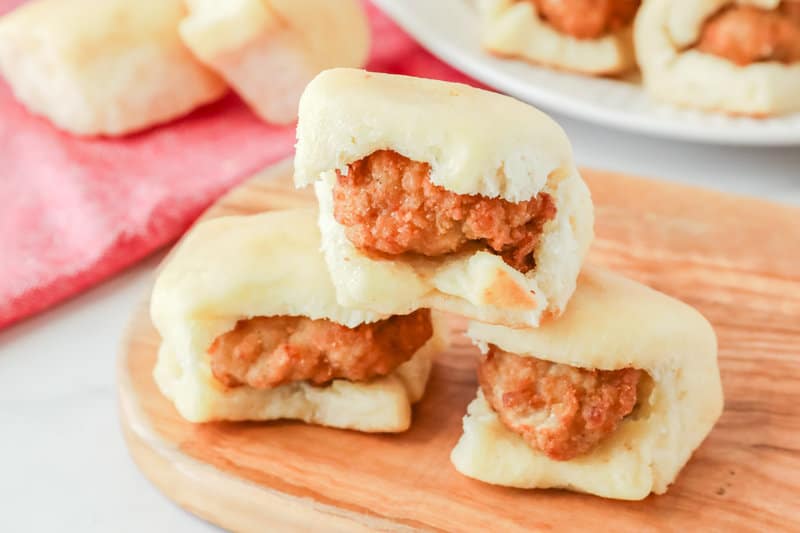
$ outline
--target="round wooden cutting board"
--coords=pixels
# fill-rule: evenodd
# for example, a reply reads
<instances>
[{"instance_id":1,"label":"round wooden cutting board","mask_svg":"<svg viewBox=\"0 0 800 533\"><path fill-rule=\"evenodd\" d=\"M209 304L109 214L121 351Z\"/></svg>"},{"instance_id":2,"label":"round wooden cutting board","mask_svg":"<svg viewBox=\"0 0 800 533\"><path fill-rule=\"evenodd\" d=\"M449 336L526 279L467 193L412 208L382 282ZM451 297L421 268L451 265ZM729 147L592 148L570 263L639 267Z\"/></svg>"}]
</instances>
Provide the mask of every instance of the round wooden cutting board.
<instances>
[{"instance_id":1,"label":"round wooden cutting board","mask_svg":"<svg viewBox=\"0 0 800 533\"><path fill-rule=\"evenodd\" d=\"M149 321L147 300L136 309L122 345L118 374L122 428L132 456L143 472L170 498L188 510L220 526L237 531L339 531L388 530L503 531L539 529L624 530L788 530L800 523L800 252L800 210L686 187L592 171L583 171L596 203L597 237L589 258L697 306L713 322L720 341L720 360L727 403L723 417L665 496L652 496L642 502L621 502L555 490L526 491L491 486L460 476L449 463L449 453L461 434L461 419L476 390L476 350L457 332L452 349L438 357L425 398L415 408L412 429L400 435L366 434L289 422L192 424L183 420L157 389L151 375L160 338ZM216 203L202 218L307 205L314 201L310 191L295 191L291 184L291 162L283 162L246 182Z\"/></svg>"}]
</instances>

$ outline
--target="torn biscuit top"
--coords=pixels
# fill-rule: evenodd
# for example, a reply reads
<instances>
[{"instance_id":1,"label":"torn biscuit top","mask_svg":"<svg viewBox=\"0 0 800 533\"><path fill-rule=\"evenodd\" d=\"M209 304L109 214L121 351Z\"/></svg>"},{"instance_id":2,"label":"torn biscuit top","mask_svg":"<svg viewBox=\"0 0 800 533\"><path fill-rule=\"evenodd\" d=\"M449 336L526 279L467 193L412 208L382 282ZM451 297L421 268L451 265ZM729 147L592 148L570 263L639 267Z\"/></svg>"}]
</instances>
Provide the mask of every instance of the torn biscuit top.
<instances>
[{"instance_id":1,"label":"torn biscuit top","mask_svg":"<svg viewBox=\"0 0 800 533\"><path fill-rule=\"evenodd\" d=\"M533 198L544 188L549 178L569 175L575 172L571 146L563 130L548 116L531 106L510 97L460 84L405 76L371 73L357 69L331 69L321 73L308 85L300 101L295 162L295 184L304 187L319 180L324 173L336 172L345 173L349 165L379 150L391 150L410 160L429 165L431 183L458 194L475 194L517 202Z\"/></svg>"}]
</instances>

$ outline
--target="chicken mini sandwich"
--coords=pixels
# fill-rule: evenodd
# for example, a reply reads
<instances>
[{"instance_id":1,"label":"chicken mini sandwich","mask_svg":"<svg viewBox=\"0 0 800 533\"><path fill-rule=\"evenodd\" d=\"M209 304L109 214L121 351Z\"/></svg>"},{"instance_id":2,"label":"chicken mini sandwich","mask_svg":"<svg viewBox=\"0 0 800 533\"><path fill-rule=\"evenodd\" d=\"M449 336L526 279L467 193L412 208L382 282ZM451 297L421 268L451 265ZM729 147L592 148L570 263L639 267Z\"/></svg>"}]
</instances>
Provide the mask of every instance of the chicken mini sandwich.
<instances>
[{"instance_id":1,"label":"chicken mini sandwich","mask_svg":"<svg viewBox=\"0 0 800 533\"><path fill-rule=\"evenodd\" d=\"M315 211L295 210L242 217L227 217L201 223L192 230L172 255L157 278L152 297L151 317L162 338L154 376L163 394L173 402L181 415L189 421L297 419L316 424L374 432L397 432L409 428L412 404L422 397L435 353L445 345L443 324L426 309L416 309L404 315L388 316L338 306L320 251Z\"/></svg>"},{"instance_id":2,"label":"chicken mini sandwich","mask_svg":"<svg viewBox=\"0 0 800 533\"><path fill-rule=\"evenodd\" d=\"M646 0L636 23L635 39L637 55L646 89L658 99L690 107L736 114L762 116L800 111L800 2L792 0L708 0L689 2L676 2L669 0Z\"/></svg>"},{"instance_id":3,"label":"chicken mini sandwich","mask_svg":"<svg viewBox=\"0 0 800 533\"><path fill-rule=\"evenodd\" d=\"M319 71L336 66L361 67L366 61L369 50L369 32L367 18L360 1L355 0L187 0L188 16L180 23L180 34L185 44L200 60L221 75L261 118L271 123L290 123L296 119L298 101L304 87Z\"/></svg>"},{"instance_id":4,"label":"chicken mini sandwich","mask_svg":"<svg viewBox=\"0 0 800 533\"><path fill-rule=\"evenodd\" d=\"M595 75L614 75L623 73L636 67L633 43L633 23L641 0L477 0L483 24L482 38L483 46L489 51L497 55L515 57L561 69Z\"/></svg>"},{"instance_id":5,"label":"chicken mini sandwich","mask_svg":"<svg viewBox=\"0 0 800 533\"><path fill-rule=\"evenodd\" d=\"M336 69L323 72L308 85L300 102L294 182L299 186L314 184L319 204L323 249L340 304L386 314L407 313L422 306L511 326L537 325L542 317L560 315L574 289L576 276L593 236L593 211L590 195L574 164L570 144L560 127L540 111L512 98L460 84L349 69Z\"/></svg>"},{"instance_id":6,"label":"chicken mini sandwich","mask_svg":"<svg viewBox=\"0 0 800 533\"><path fill-rule=\"evenodd\" d=\"M722 411L723 397L717 361L716 337L709 323L694 309L659 292L606 271L589 269L582 273L570 305L562 317L534 329L514 329L472 322L467 333L484 352L479 367L479 391L463 421L464 433L451 455L452 464L464 475L493 484L522 488L563 488L617 499L638 500L652 493L664 493L716 422Z\"/></svg>"}]
</instances>

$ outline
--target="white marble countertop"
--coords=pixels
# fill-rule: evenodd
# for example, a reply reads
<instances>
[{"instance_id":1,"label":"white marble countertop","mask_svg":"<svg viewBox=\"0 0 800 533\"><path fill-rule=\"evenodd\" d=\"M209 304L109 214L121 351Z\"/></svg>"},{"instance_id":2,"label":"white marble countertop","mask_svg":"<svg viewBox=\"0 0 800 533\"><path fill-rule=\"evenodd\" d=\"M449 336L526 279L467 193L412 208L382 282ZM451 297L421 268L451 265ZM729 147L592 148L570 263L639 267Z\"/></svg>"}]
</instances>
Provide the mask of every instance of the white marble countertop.
<instances>
[{"instance_id":1,"label":"white marble countertop","mask_svg":"<svg viewBox=\"0 0 800 533\"><path fill-rule=\"evenodd\" d=\"M130 460L119 430L115 382L115 367L119 340L129 314L146 290L158 258L153 258L79 297L37 317L0 332L0 526L0 531L16 532L37 531L123 532L158 531L211 531L216 529L172 504L147 482ZM556 116L571 137L579 164L667 179L800 205L800 148L764 149L730 148L683 144L615 132Z\"/></svg>"}]
</instances>

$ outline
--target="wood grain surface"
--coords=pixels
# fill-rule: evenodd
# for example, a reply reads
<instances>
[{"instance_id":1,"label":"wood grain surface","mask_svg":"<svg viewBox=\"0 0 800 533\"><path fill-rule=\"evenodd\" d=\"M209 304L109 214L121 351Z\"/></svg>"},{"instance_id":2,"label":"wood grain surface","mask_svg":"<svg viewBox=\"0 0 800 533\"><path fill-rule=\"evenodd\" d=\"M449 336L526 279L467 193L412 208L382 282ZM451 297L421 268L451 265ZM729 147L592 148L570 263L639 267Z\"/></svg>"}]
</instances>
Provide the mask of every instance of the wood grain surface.
<instances>
[{"instance_id":1,"label":"wood grain surface","mask_svg":"<svg viewBox=\"0 0 800 533\"><path fill-rule=\"evenodd\" d=\"M135 310L118 365L123 429L134 459L145 473L165 494L192 512L226 528L245 531L288 530L342 531L411 529L453 531L565 530L650 531L664 530L761 531L800 530L800 210L683 186L595 171L584 170L597 208L596 239L589 258L694 305L712 322L718 335L726 408L722 418L666 495L652 496L642 502L621 502L555 490L526 491L491 486L460 476L449 463L449 454L461 433L461 419L476 390L476 350L457 334L453 348L437 360L425 399L415 408L413 428L401 435L371 435L288 422L191 424L183 421L157 390L151 375L159 339L148 318L146 303ZM207 212L204 218L304 205L313 201L310 191L296 192L289 181L290 166L282 164L240 186Z\"/></svg>"}]
</instances>

